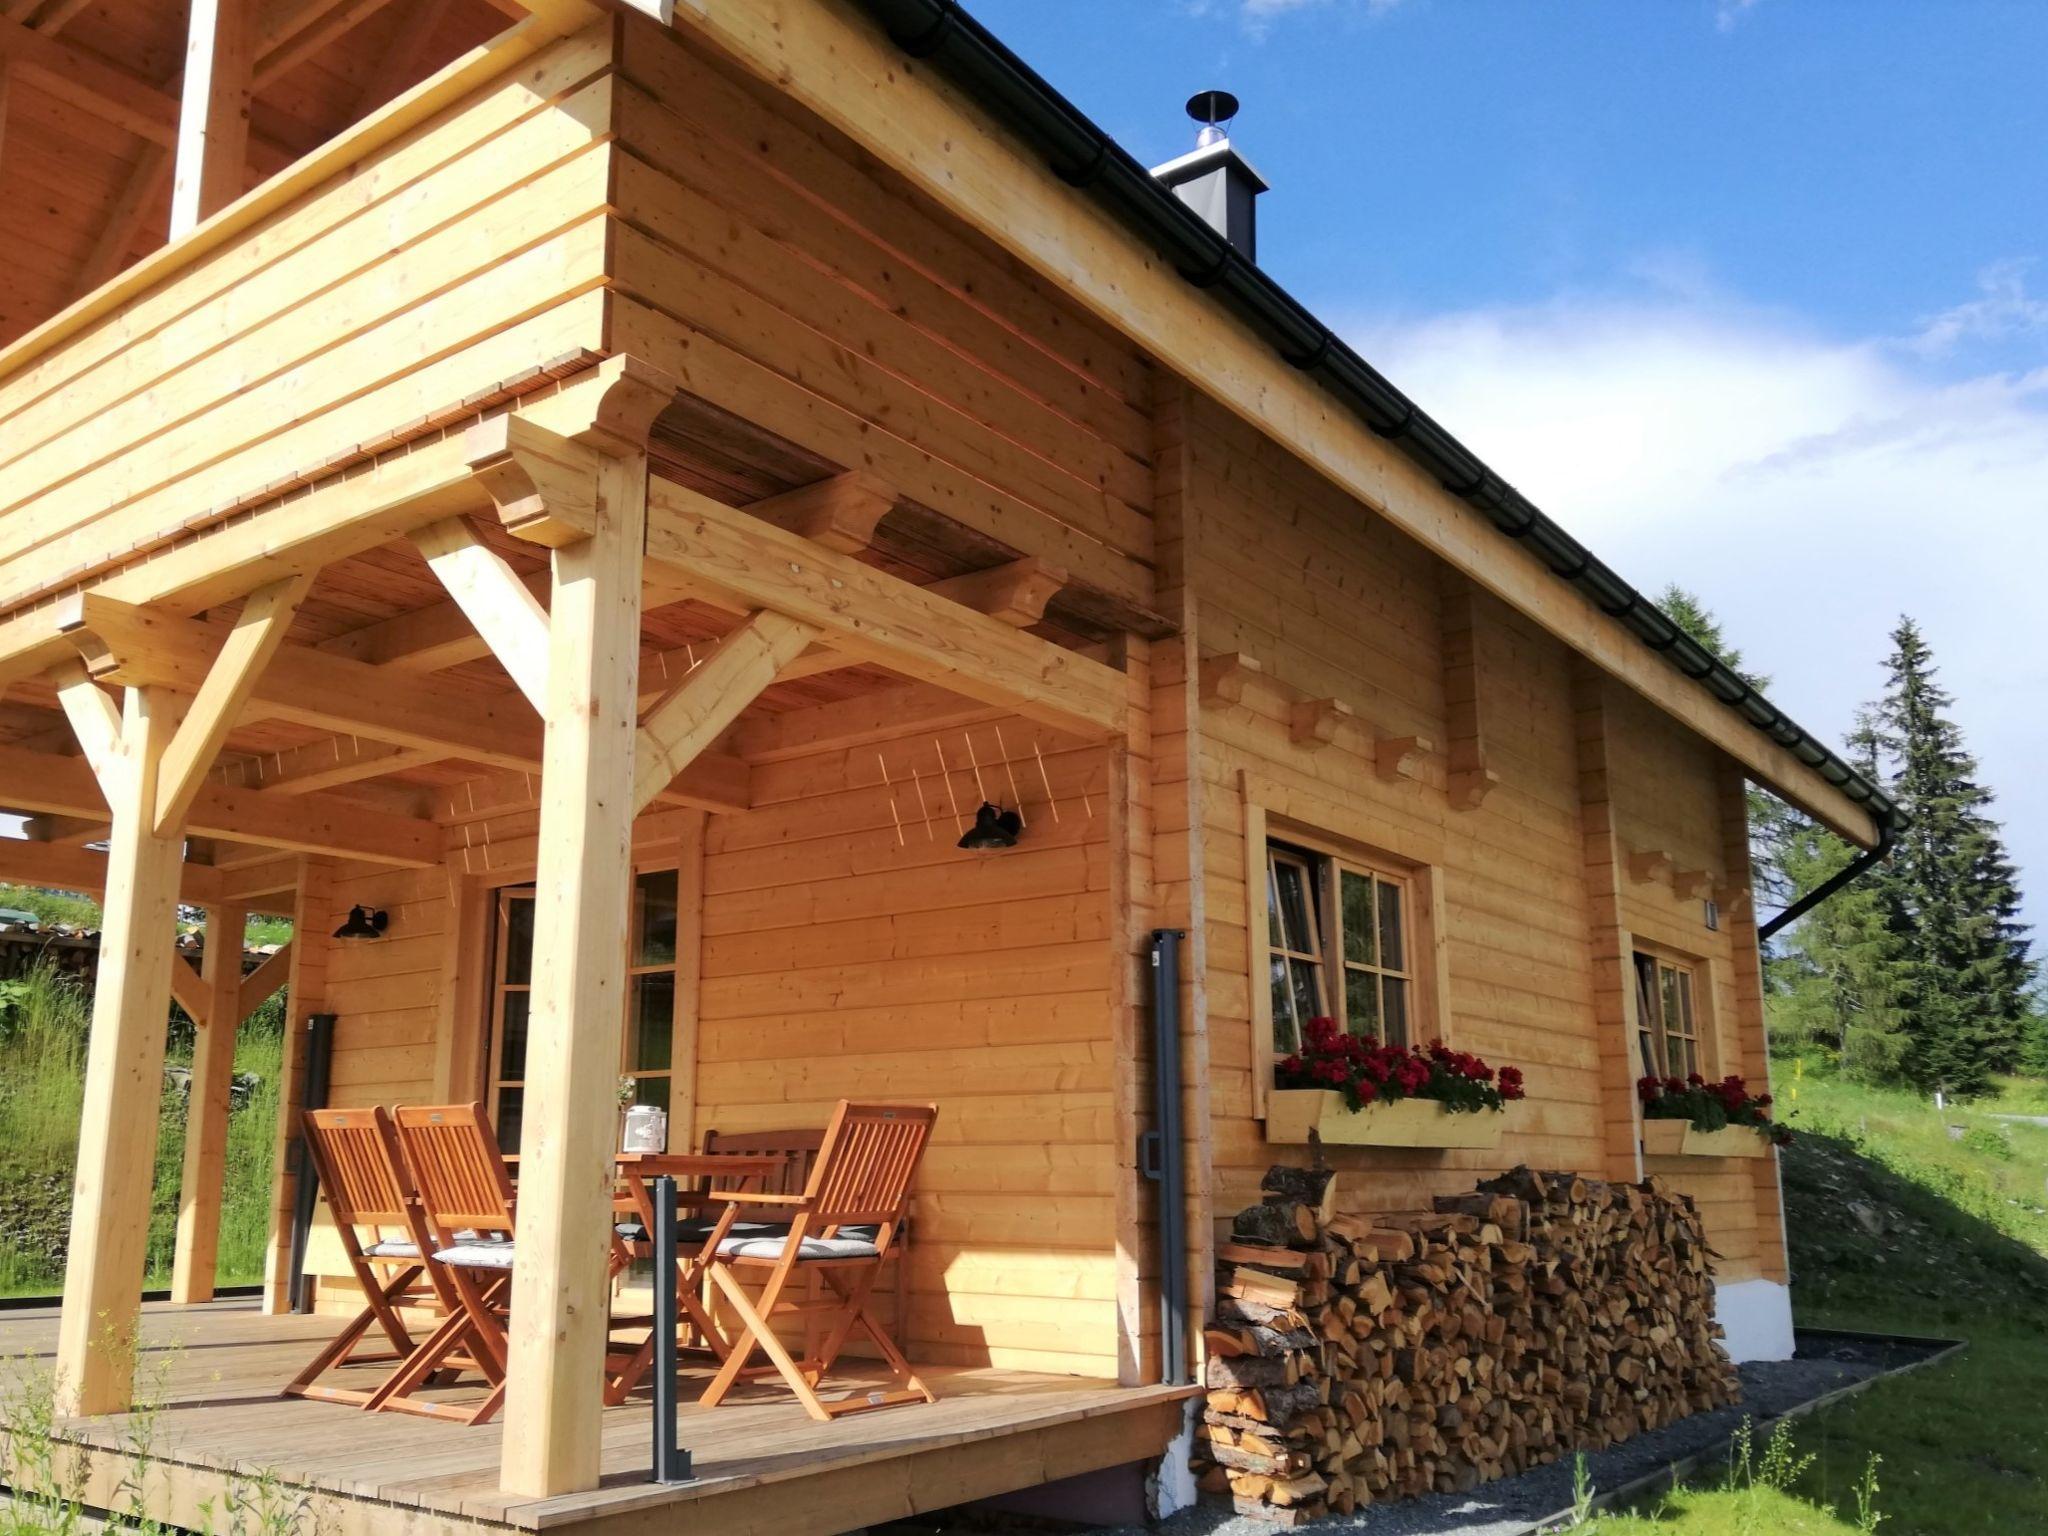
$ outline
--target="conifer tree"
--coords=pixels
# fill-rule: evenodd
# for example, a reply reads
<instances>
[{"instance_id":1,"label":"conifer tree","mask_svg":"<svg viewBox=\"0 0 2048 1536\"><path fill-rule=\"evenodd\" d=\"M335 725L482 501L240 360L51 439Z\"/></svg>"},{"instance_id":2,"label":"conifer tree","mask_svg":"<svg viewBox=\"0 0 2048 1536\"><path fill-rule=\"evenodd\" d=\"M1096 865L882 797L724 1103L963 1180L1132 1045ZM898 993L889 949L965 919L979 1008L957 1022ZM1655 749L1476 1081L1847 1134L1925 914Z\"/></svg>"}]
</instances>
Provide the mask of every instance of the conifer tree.
<instances>
[{"instance_id":1,"label":"conifer tree","mask_svg":"<svg viewBox=\"0 0 2048 1536\"><path fill-rule=\"evenodd\" d=\"M2017 1065L2028 1028L2033 970L2019 910L2018 878L1989 812L1992 800L1949 712L1953 701L1937 681L1931 652L1911 619L1903 617L1893 633L1884 695L1874 714L1873 746L1908 823L1891 860L1874 873L1871 890L1899 952L1894 968L1909 1047L1900 1064L1904 1075L1922 1086L1970 1096L1987 1090L1991 1074Z\"/></svg>"}]
</instances>

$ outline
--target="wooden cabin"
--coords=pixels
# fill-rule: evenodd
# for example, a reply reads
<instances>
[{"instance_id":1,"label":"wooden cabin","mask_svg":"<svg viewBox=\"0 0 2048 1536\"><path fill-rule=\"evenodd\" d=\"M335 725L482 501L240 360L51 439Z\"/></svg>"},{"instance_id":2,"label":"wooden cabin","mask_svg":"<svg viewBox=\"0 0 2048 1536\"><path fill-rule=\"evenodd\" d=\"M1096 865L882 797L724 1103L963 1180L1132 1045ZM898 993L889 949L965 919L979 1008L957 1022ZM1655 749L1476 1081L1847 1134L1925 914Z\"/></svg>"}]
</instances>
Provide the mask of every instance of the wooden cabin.
<instances>
[{"instance_id":1,"label":"wooden cabin","mask_svg":"<svg viewBox=\"0 0 2048 1536\"><path fill-rule=\"evenodd\" d=\"M104 892L105 919L64 1306L0 1328L51 1368L97 1492L115 1488L136 1352L102 1347L136 1324L168 997L203 1019L173 1301L141 1315L143 1356L179 1339L149 1499L174 1524L260 1468L346 1529L832 1530L1049 1483L1118 1500L1149 1475L1155 1509L1185 1498L1188 1404L1161 1316L1199 1353L1217 1240L1269 1164L1307 1158L1266 1111L1302 1011L1274 966L1352 1020L1521 1065L1529 1090L1491 1149L1332 1148L1347 1209L1409 1209L1518 1162L1622 1179L1658 1171L1706 1211L1735 1352L1790 1348L1776 1158L1644 1157L1634 1085L1644 1053L1767 1075L1743 790L1762 783L1864 848L1881 844L1894 811L1873 785L1713 661L1264 277L1243 231L1187 193L1210 162L1154 177L942 0L189 0L9 0L1 6L0 807L28 818L0 878ZM937 1132L914 1189L901 1340L941 1400L817 1426L772 1391L683 1418L697 1481L651 1485L645 1402L600 1403L608 1188L622 1072L687 1148L707 1134L820 1125L842 1098L938 1104ZM292 1313L295 1117L283 1116L268 1284L261 1304L211 1302L230 1045L249 985L174 955L177 905L233 925L249 910L290 914L291 1101L304 1095L311 1016L331 1017L328 1105L482 1101L519 1164L521 1242L503 1430L408 1421L274 1395L351 1299L312 1239L313 1313ZM1178 1167L1186 1238L1166 1253L1139 1138L1156 1129L1151 934L1180 933ZM1402 929L1376 962L1344 959L1354 890ZM1013 848L956 847L984 801L1019 816ZM1284 877L1317 915L1282 936L1268 899ZM328 938L356 907L389 917L374 941Z\"/></svg>"}]
</instances>

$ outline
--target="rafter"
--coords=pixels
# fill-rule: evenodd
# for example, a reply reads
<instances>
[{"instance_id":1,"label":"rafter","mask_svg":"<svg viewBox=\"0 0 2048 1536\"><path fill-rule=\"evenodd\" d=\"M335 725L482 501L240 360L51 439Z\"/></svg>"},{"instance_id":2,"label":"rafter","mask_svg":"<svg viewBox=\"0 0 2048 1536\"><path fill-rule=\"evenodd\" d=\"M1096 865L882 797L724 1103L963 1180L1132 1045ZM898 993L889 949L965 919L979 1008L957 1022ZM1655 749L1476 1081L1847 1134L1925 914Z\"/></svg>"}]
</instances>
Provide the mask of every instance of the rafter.
<instances>
[{"instance_id":1,"label":"rafter","mask_svg":"<svg viewBox=\"0 0 2048 1536\"><path fill-rule=\"evenodd\" d=\"M246 179L255 38L254 0L189 0L186 60L180 86L181 108L174 145L173 185L169 237L175 240L242 193Z\"/></svg>"},{"instance_id":2,"label":"rafter","mask_svg":"<svg viewBox=\"0 0 2048 1536\"><path fill-rule=\"evenodd\" d=\"M97 896L105 890L108 861L105 854L78 848L16 838L0 838L0 880ZM188 861L182 865L179 900L186 905L207 905L220 899L223 882L220 871Z\"/></svg>"}]
</instances>

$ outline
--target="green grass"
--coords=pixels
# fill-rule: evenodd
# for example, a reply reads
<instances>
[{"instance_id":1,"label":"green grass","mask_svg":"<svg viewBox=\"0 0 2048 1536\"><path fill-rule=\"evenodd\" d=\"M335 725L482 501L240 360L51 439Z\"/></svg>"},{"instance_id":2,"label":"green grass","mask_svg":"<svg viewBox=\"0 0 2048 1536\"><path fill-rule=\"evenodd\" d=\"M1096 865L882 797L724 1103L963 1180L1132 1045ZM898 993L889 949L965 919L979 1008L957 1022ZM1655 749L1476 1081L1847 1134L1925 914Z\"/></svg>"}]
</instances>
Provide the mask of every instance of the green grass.
<instances>
[{"instance_id":1,"label":"green grass","mask_svg":"<svg viewBox=\"0 0 2048 1536\"><path fill-rule=\"evenodd\" d=\"M1774 1063L1774 1083L1801 1136L1783 1162L1796 1306L1802 1324L1964 1338L1970 1348L1954 1360L1872 1388L1798 1422L1792 1438L1811 1462L1773 1486L1758 1489L1720 1472L1636 1515L1607 1517L1584 1528L1601 1536L1721 1536L1726 1533L1860 1530L1855 1488L1874 1454L1882 1458L1877 1506L1884 1536L1955 1536L2048 1532L2048 1188L2048 1131L2006 1126L1990 1117L2048 1100L2048 1083L2015 1080L1997 1101L1941 1112L1910 1094L1845 1083L1811 1059Z\"/></svg>"},{"instance_id":2,"label":"green grass","mask_svg":"<svg viewBox=\"0 0 2048 1536\"><path fill-rule=\"evenodd\" d=\"M0 1295L53 1294L60 1289L78 1134L90 997L81 982L40 967L19 981L0 983ZM231 1112L218 1266L220 1284L248 1283L261 1278L268 1217L269 1187L285 1009L281 993L241 1027L237 1039L235 1071L254 1075L257 1087ZM150 1285L167 1284L172 1261L185 1129L185 1095L167 1084L162 1100L147 1264ZM190 1066L190 1029L172 1031L169 1061Z\"/></svg>"}]
</instances>

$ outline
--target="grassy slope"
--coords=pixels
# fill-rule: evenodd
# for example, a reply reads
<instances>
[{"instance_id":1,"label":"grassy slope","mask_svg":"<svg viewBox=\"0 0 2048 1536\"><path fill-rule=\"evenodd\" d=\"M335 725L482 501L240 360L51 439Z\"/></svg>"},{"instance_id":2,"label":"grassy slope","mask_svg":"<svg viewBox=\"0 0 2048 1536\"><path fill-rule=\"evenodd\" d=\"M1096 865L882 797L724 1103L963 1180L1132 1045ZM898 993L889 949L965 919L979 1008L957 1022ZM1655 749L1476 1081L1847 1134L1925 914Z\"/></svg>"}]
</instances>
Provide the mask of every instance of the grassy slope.
<instances>
[{"instance_id":1,"label":"grassy slope","mask_svg":"<svg viewBox=\"0 0 2048 1536\"><path fill-rule=\"evenodd\" d=\"M1796 1440L1815 1461L1789 1483L1799 1500L1769 1488L1717 1486L1685 1492L1651 1515L1595 1522L1600 1536L1856 1530L1853 1486L1874 1454L1881 1456L1883 1533L2048 1533L2048 1256L2048 1131L1996 1121L1995 1111L2030 1111L2048 1100L2048 1083L2013 1083L2001 1102L1943 1113L1905 1094L1846 1085L1811 1061L1801 1070L1780 1062L1773 1073L1803 1135L1784 1163L1797 1304L1802 1323L1966 1338L1971 1348L1956 1362L1885 1383L1799 1424Z\"/></svg>"},{"instance_id":2,"label":"grassy slope","mask_svg":"<svg viewBox=\"0 0 2048 1536\"><path fill-rule=\"evenodd\" d=\"M66 1235L82 1092L85 1029L89 1001L79 985L42 978L11 997L0 1033L0 1295L52 1294L62 1288L61 1247ZM238 1032L235 1068L258 1078L258 1088L231 1114L218 1278L225 1285L260 1279L268 1216L269 1176L281 1054L282 1000L276 998ZM167 1284L173 1251L184 1132L184 1095L168 1089L162 1100L150 1237L149 1284ZM173 1041L172 1062L190 1065L190 1041Z\"/></svg>"}]
</instances>

